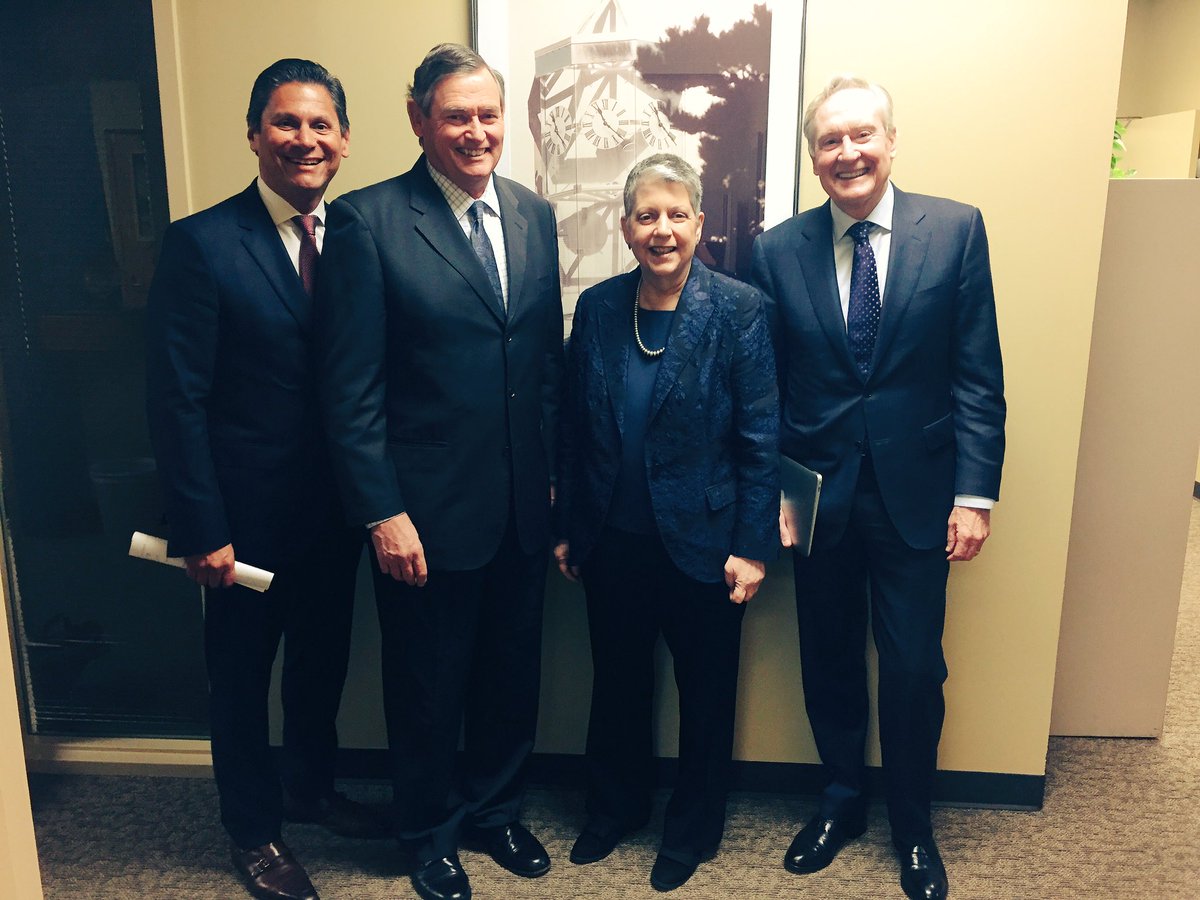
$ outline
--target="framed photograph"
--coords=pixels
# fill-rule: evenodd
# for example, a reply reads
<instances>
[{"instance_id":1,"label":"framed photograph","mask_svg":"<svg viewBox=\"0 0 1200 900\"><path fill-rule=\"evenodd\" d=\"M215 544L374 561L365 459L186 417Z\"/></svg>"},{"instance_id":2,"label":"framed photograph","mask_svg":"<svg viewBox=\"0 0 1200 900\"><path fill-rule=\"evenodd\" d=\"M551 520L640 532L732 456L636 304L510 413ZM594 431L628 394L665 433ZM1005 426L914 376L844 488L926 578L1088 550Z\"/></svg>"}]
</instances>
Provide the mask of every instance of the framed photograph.
<instances>
[{"instance_id":1,"label":"framed photograph","mask_svg":"<svg viewBox=\"0 0 1200 900\"><path fill-rule=\"evenodd\" d=\"M564 310L568 323L580 291L637 265L620 234L624 179L635 162L656 152L675 152L699 170L703 186L704 235L697 253L710 268L747 280L754 236L797 210L804 3L789 0L697 0L665 7L631 6L632 18L617 0L472 0L474 48L505 77L507 126L500 172L536 190L554 205L558 222Z\"/></svg>"}]
</instances>

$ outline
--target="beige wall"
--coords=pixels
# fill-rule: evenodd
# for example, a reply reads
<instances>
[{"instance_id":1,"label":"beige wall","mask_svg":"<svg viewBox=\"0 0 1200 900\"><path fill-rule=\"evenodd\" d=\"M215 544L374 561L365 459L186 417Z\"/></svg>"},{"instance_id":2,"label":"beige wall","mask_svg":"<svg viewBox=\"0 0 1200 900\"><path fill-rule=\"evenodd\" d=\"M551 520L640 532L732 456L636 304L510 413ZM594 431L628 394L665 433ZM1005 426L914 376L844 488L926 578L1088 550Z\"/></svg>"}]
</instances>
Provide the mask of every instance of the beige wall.
<instances>
[{"instance_id":1,"label":"beige wall","mask_svg":"<svg viewBox=\"0 0 1200 900\"><path fill-rule=\"evenodd\" d=\"M1117 116L1149 116L1200 108L1200 4L1193 0L1130 0L1124 57L1117 109Z\"/></svg>"},{"instance_id":2,"label":"beige wall","mask_svg":"<svg viewBox=\"0 0 1200 900\"><path fill-rule=\"evenodd\" d=\"M1092 340L1051 728L1054 734L1158 737L1163 726L1192 501L1187 475L1192 473L1200 430L1200 361L1193 347L1200 320L1194 287L1200 280L1200 257L1192 249L1200 227L1200 180L1126 179L1111 181Z\"/></svg>"},{"instance_id":3,"label":"beige wall","mask_svg":"<svg viewBox=\"0 0 1200 900\"><path fill-rule=\"evenodd\" d=\"M1107 181L1109 135L1117 93L1126 5L1120 2L1014 0L978 7L948 0L899 3L867 0L856 6L849 26L845 5L835 0L809 0L807 77L810 92L832 72L855 69L890 86L895 96L900 134L895 179L903 188L955 197L982 207L991 238L1010 407L1009 450L1002 503L994 515L995 537L980 560L953 572L946 642L951 671L941 766L952 769L1041 775L1044 761L1081 413ZM255 173L242 122L249 83L262 65L281 55L309 55L328 65L346 83L353 126L352 152L334 184L341 191L395 174L418 152L403 115L402 88L423 51L439 40L467 38L467 5L351 1L315 25L278 0L249 4L228 0L159 0L159 42L167 129L176 118L184 131L174 150L168 136L173 215L201 208L243 187ZM811 762L817 759L802 713L790 574L780 562L746 618L737 753L743 759ZM542 726L538 750L577 753L583 746L589 678L582 597L552 574L547 606ZM365 596L359 606L357 651L341 727L346 745L381 746L373 612ZM674 752L674 719L667 714L660 725L660 750ZM810 175L803 186L806 206L824 199ZM665 677L659 702L670 713L673 688ZM1067 255L1061 223L1072 222ZM1070 162L1064 164L1060 147L1069 136Z\"/></svg>"},{"instance_id":4,"label":"beige wall","mask_svg":"<svg viewBox=\"0 0 1200 900\"><path fill-rule=\"evenodd\" d=\"M1192 0L1130 0L1123 64L1117 112L1119 116L1149 116L1200 108L1200 4ZM1198 460L1195 481L1200 484L1200 460Z\"/></svg>"},{"instance_id":5,"label":"beige wall","mask_svg":"<svg viewBox=\"0 0 1200 900\"><path fill-rule=\"evenodd\" d=\"M0 769L0 897L39 900L43 896L37 855L24 758L16 749L22 745L24 727L18 710L17 687L11 650L9 607L7 592L7 579L0 574L0 695ZM4 550L0 547L0 570L4 563Z\"/></svg>"},{"instance_id":6,"label":"beige wall","mask_svg":"<svg viewBox=\"0 0 1200 900\"><path fill-rule=\"evenodd\" d=\"M1190 109L1176 112L1130 119L1124 141L1126 149L1120 162L1121 167L1133 173L1135 178L1148 179L1157 178L1180 179L1194 178L1197 173L1197 149L1200 145L1200 110Z\"/></svg>"}]
</instances>

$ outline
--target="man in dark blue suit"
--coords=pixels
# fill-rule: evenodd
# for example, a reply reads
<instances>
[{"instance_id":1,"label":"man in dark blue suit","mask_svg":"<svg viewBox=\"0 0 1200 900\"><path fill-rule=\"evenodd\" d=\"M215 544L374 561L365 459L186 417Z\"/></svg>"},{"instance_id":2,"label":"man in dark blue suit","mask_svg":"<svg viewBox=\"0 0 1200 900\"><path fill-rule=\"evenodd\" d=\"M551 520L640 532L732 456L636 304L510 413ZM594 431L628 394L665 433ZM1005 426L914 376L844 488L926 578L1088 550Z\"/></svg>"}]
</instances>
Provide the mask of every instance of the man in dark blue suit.
<instances>
[{"instance_id":1,"label":"man in dark blue suit","mask_svg":"<svg viewBox=\"0 0 1200 900\"><path fill-rule=\"evenodd\" d=\"M781 389L781 451L825 476L811 557L794 557L805 705L828 780L816 817L796 836L784 861L790 871L807 874L828 866L842 845L865 831L865 740L869 713L864 641L869 617L879 657L879 725L889 819L906 895L931 900L947 895L947 877L933 838L930 805L944 710L942 686L947 673L941 645L949 562L974 558L990 533L990 507L999 496L1005 416L1000 352L986 236L979 210L953 201L902 192L889 181L897 141L890 97L883 88L855 77L833 79L807 108L804 129L815 172L831 201L768 230L755 242L753 280L767 294Z\"/></svg>"},{"instance_id":2,"label":"man in dark blue suit","mask_svg":"<svg viewBox=\"0 0 1200 900\"><path fill-rule=\"evenodd\" d=\"M551 868L545 849L519 822L525 762L534 743L540 674L542 604L550 535L550 451L554 444L563 351L556 226L550 204L509 179L494 175L505 135L503 83L479 56L465 46L446 44L433 48L414 73L407 113L424 152L409 172L338 199L330 208L329 237L318 289L320 381L334 464L349 521L369 528L378 564L374 584L383 641L384 698L396 796L398 835L414 858L413 887L424 898L469 898L470 884L457 856L460 843L471 842L518 876L537 877ZM463 766L456 772L456 748L465 724Z\"/></svg>"},{"instance_id":3,"label":"man in dark blue suit","mask_svg":"<svg viewBox=\"0 0 1200 900\"><path fill-rule=\"evenodd\" d=\"M234 865L253 895L268 898L316 898L307 874L281 840L281 818L318 822L339 834L376 837L386 830L378 816L334 792L335 721L347 667L355 575L365 536L343 524L321 433L310 353L313 278L323 237L326 188L349 151L349 127L343 86L321 66L307 60L283 59L264 70L253 85L247 117L249 145L258 158L259 178L239 195L169 226L148 302L148 417L167 504L170 553L185 558L188 573L205 591L205 648L210 687L212 757L223 822L232 840ZM269 748L267 699L272 667L281 635L286 636L283 674L284 742L281 771L277 771ZM276 572L271 588L263 595L233 584L235 559Z\"/></svg>"}]
</instances>

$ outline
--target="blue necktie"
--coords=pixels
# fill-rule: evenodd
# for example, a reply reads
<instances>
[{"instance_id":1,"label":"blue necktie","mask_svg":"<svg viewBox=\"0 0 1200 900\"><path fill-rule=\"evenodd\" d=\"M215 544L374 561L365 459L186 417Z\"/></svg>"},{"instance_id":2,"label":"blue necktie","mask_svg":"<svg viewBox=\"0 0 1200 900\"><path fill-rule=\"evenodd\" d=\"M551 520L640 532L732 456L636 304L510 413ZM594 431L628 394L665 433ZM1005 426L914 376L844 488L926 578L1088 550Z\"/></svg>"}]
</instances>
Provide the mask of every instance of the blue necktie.
<instances>
[{"instance_id":1,"label":"blue necktie","mask_svg":"<svg viewBox=\"0 0 1200 900\"><path fill-rule=\"evenodd\" d=\"M847 231L855 242L847 319L847 331L851 350L860 373L865 377L869 374L878 330L881 305L875 257L868 240L873 224L865 221L856 223Z\"/></svg>"},{"instance_id":2,"label":"blue necktie","mask_svg":"<svg viewBox=\"0 0 1200 900\"><path fill-rule=\"evenodd\" d=\"M492 244L484 228L483 218L486 205L480 200L476 200L468 210L471 226L470 243L482 265L497 299L501 310L505 309L504 297L501 285L498 268Z\"/></svg>"}]
</instances>

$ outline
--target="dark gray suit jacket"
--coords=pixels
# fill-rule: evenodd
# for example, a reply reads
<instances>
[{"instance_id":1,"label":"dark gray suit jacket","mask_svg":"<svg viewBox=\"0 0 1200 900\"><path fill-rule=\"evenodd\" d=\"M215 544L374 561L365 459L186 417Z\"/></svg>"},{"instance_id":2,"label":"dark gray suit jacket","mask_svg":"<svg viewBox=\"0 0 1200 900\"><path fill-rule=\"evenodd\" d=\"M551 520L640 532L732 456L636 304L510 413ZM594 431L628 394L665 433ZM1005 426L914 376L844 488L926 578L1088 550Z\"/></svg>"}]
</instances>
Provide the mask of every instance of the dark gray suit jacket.
<instances>
[{"instance_id":1,"label":"dark gray suit jacket","mask_svg":"<svg viewBox=\"0 0 1200 900\"><path fill-rule=\"evenodd\" d=\"M350 523L364 524L407 511L420 535L430 569L465 570L481 567L496 553L512 508L522 547L528 552L548 546L550 471L562 360L562 319L555 222L550 204L514 182L496 177L508 267L509 297L507 316L497 303L482 267L421 157L409 172L379 184L344 195L330 205L317 291L320 328L317 344L323 406L334 466Z\"/></svg>"}]
</instances>

